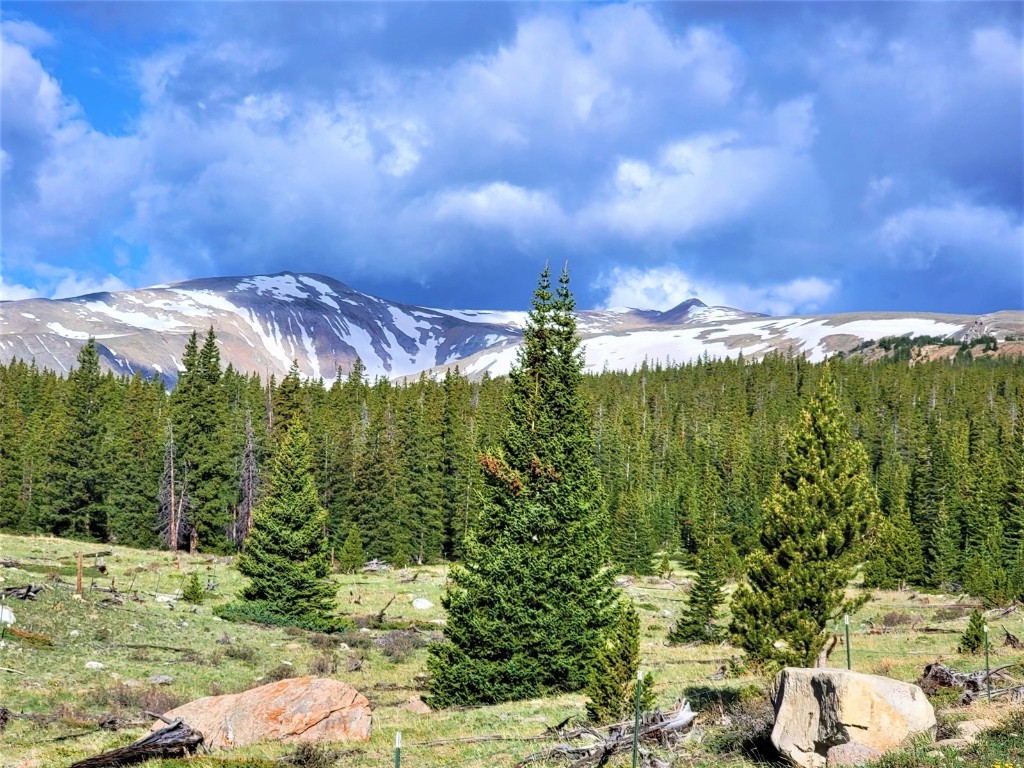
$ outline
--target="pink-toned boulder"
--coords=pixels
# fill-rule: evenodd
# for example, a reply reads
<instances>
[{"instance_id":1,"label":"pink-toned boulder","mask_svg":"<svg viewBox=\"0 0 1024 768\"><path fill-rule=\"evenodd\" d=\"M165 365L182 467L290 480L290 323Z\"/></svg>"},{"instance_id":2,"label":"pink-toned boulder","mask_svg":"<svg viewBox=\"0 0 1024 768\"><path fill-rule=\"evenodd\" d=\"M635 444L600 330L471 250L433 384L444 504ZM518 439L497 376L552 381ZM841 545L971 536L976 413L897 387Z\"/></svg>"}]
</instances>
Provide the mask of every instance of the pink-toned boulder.
<instances>
[{"instance_id":1,"label":"pink-toned boulder","mask_svg":"<svg viewBox=\"0 0 1024 768\"><path fill-rule=\"evenodd\" d=\"M203 734L206 747L223 749L270 741L290 743L325 741L365 741L369 739L371 727L371 710L367 698L345 683L331 679L302 677L279 681L237 694L205 697L191 702L164 714L169 719L179 718ZM158 721L152 731L166 726Z\"/></svg>"}]
</instances>

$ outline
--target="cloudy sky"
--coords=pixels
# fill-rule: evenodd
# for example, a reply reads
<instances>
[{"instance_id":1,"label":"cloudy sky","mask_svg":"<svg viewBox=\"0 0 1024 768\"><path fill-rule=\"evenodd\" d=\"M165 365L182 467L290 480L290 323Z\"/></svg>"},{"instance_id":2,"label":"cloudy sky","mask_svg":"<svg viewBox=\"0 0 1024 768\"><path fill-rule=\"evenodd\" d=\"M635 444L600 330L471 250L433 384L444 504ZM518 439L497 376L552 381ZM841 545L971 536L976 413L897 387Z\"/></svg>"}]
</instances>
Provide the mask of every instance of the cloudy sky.
<instances>
[{"instance_id":1,"label":"cloudy sky","mask_svg":"<svg viewBox=\"0 0 1024 768\"><path fill-rule=\"evenodd\" d=\"M973 313L1024 307L1024 178L1022 174L1022 5L1018 3L729 3L628 4L20 3L2 5L2 251L0 297L65 296L204 276L299 271L323 272L366 292L413 303L451 307L522 308L545 260L569 264L580 306L668 307L690 297L771 313L895 309Z\"/></svg>"}]
</instances>

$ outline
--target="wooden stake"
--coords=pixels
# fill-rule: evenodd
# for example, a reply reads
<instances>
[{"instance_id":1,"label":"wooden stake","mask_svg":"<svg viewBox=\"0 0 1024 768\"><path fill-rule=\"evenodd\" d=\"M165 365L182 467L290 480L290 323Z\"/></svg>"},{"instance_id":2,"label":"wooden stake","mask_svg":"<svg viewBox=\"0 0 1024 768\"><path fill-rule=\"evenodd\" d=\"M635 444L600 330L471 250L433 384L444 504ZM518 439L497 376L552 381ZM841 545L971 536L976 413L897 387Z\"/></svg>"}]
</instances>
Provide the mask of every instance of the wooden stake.
<instances>
[{"instance_id":1,"label":"wooden stake","mask_svg":"<svg viewBox=\"0 0 1024 768\"><path fill-rule=\"evenodd\" d=\"M76 586L75 595L81 596L83 592L83 554L78 552L77 559L77 565Z\"/></svg>"}]
</instances>

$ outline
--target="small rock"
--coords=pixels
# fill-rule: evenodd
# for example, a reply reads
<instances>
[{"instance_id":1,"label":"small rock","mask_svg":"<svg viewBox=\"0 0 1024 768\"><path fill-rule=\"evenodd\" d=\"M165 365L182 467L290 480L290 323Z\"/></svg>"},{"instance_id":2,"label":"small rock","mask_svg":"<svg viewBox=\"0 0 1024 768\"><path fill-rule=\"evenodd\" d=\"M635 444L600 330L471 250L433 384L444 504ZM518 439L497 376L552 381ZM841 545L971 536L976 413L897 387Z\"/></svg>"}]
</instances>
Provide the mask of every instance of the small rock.
<instances>
[{"instance_id":1,"label":"small rock","mask_svg":"<svg viewBox=\"0 0 1024 768\"><path fill-rule=\"evenodd\" d=\"M419 715L424 715L431 712L430 708L418 695L414 695L406 702L399 706L400 709Z\"/></svg>"},{"instance_id":2,"label":"small rock","mask_svg":"<svg viewBox=\"0 0 1024 768\"><path fill-rule=\"evenodd\" d=\"M154 601L161 603L173 603L177 598L171 595L157 595Z\"/></svg>"},{"instance_id":3,"label":"small rock","mask_svg":"<svg viewBox=\"0 0 1024 768\"><path fill-rule=\"evenodd\" d=\"M104 664L100 662L94 661L90 661L85 663L85 668L89 670L93 670L98 671L103 670L106 668Z\"/></svg>"},{"instance_id":4,"label":"small rock","mask_svg":"<svg viewBox=\"0 0 1024 768\"><path fill-rule=\"evenodd\" d=\"M854 742L850 742L829 748L826 755L826 768L838 768L842 766L859 766L882 758L882 753L874 748Z\"/></svg>"},{"instance_id":5,"label":"small rock","mask_svg":"<svg viewBox=\"0 0 1024 768\"><path fill-rule=\"evenodd\" d=\"M222 618L214 615L209 618L213 621L222 621Z\"/></svg>"},{"instance_id":6,"label":"small rock","mask_svg":"<svg viewBox=\"0 0 1024 768\"><path fill-rule=\"evenodd\" d=\"M963 749L970 746L970 742L961 738L951 738L940 740L935 742L935 747L955 749Z\"/></svg>"},{"instance_id":7,"label":"small rock","mask_svg":"<svg viewBox=\"0 0 1024 768\"><path fill-rule=\"evenodd\" d=\"M412 604L415 609L422 610L426 610L434 607L434 604L426 598L417 598L413 600Z\"/></svg>"},{"instance_id":8,"label":"small rock","mask_svg":"<svg viewBox=\"0 0 1024 768\"><path fill-rule=\"evenodd\" d=\"M343 652L347 652L351 651L351 649L349 645L345 643L340 643L337 647L339 651Z\"/></svg>"},{"instance_id":9,"label":"small rock","mask_svg":"<svg viewBox=\"0 0 1024 768\"><path fill-rule=\"evenodd\" d=\"M294 642L292 642L285 645L285 649L292 650L297 650L301 648L301 644Z\"/></svg>"},{"instance_id":10,"label":"small rock","mask_svg":"<svg viewBox=\"0 0 1024 768\"><path fill-rule=\"evenodd\" d=\"M172 683L174 679L173 676L164 674L150 676L147 681L150 685L168 685Z\"/></svg>"},{"instance_id":11,"label":"small rock","mask_svg":"<svg viewBox=\"0 0 1024 768\"><path fill-rule=\"evenodd\" d=\"M974 742L979 734L997 727L997 723L992 720L984 718L977 719L964 721L956 724L955 728L959 738L970 743Z\"/></svg>"},{"instance_id":12,"label":"small rock","mask_svg":"<svg viewBox=\"0 0 1024 768\"><path fill-rule=\"evenodd\" d=\"M123 682L123 685L128 688L141 688L142 684L139 680L129 679Z\"/></svg>"},{"instance_id":13,"label":"small rock","mask_svg":"<svg viewBox=\"0 0 1024 768\"><path fill-rule=\"evenodd\" d=\"M15 624L15 617L11 609L5 606L0 606L0 624L11 625Z\"/></svg>"},{"instance_id":14,"label":"small rock","mask_svg":"<svg viewBox=\"0 0 1024 768\"><path fill-rule=\"evenodd\" d=\"M359 629L360 633L370 634L370 629L365 627Z\"/></svg>"},{"instance_id":15,"label":"small rock","mask_svg":"<svg viewBox=\"0 0 1024 768\"><path fill-rule=\"evenodd\" d=\"M69 636L72 637L77 637L80 635L80 631L76 629L69 631Z\"/></svg>"}]
</instances>

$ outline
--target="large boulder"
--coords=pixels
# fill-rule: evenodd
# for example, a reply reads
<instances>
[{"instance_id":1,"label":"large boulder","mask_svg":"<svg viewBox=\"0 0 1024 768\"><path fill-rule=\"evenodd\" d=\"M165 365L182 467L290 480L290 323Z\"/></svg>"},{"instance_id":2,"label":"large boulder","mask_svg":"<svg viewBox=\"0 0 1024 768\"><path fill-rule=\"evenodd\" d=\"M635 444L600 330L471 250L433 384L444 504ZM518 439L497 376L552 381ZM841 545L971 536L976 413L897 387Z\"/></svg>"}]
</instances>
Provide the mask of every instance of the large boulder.
<instances>
[{"instance_id":1,"label":"large boulder","mask_svg":"<svg viewBox=\"0 0 1024 768\"><path fill-rule=\"evenodd\" d=\"M805 768L824 768L830 748L845 744L857 744L883 753L900 746L911 736L927 732L934 737L936 726L934 709L919 686L879 676L834 669L785 668L776 676L772 691L776 719L770 739L779 753L793 764Z\"/></svg>"},{"instance_id":2,"label":"large boulder","mask_svg":"<svg viewBox=\"0 0 1024 768\"><path fill-rule=\"evenodd\" d=\"M302 677L275 682L237 694L201 698L165 713L168 719L181 718L186 724L203 733L205 745L211 748L229 748L269 741L291 743L325 741L366 741L370 738L371 712L368 700L349 685L332 679ZM158 721L152 731L166 726Z\"/></svg>"}]
</instances>

